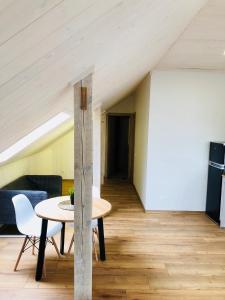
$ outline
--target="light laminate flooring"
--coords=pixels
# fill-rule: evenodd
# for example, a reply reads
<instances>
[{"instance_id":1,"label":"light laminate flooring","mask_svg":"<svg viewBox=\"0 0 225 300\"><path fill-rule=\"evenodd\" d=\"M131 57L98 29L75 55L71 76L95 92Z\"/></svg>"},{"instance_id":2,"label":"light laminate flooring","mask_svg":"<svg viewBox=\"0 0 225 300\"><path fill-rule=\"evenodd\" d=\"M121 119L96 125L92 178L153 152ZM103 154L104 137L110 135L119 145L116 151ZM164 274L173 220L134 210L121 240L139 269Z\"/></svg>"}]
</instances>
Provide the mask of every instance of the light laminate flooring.
<instances>
[{"instance_id":1,"label":"light laminate flooring","mask_svg":"<svg viewBox=\"0 0 225 300\"><path fill-rule=\"evenodd\" d=\"M209 220L203 213L169 212L161 212L145 213L132 186L125 183L106 183L102 188L102 197L110 201L113 206L111 214L105 218L105 231L107 258L105 262L96 262L93 257L93 299L160 300L225 300L225 231ZM34 278L36 263L36 256L32 256L30 251L24 255L19 266L18 272L13 272L13 266L22 242L21 238L0 238L0 300L24 300L48 300L73 300L73 255L62 257L59 261L53 247L48 246L46 256L47 278L40 282L35 282ZM73 229L66 227L66 250L69 244ZM59 237L55 238L59 243Z\"/></svg>"}]
</instances>

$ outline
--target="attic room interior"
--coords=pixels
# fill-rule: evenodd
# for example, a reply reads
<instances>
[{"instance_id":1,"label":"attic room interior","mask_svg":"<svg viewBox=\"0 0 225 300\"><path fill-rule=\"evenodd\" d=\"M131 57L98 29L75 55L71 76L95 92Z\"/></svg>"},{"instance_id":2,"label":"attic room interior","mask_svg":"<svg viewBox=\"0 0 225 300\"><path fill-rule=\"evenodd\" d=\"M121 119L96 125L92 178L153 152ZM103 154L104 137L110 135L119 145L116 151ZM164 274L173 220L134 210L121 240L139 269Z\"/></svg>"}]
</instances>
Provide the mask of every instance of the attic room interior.
<instances>
[{"instance_id":1,"label":"attic room interior","mask_svg":"<svg viewBox=\"0 0 225 300\"><path fill-rule=\"evenodd\" d=\"M44 299L65 300L113 299L120 300L220 300L225 299L225 51L225 0L219 0L54 0L0 0L0 246L0 300Z\"/></svg>"}]
</instances>

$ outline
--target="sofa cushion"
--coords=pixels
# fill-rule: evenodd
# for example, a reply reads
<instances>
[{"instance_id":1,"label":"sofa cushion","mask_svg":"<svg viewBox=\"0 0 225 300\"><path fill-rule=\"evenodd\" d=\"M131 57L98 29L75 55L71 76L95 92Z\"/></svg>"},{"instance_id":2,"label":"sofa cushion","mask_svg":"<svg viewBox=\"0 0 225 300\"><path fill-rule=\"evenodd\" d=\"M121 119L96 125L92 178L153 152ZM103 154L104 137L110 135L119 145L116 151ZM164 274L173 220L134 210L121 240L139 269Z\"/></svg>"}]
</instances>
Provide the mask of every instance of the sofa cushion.
<instances>
[{"instance_id":1,"label":"sofa cushion","mask_svg":"<svg viewBox=\"0 0 225 300\"><path fill-rule=\"evenodd\" d=\"M8 190L32 190L30 183L28 180L26 175L22 176L13 181L1 188L1 189ZM42 189L37 189L40 190Z\"/></svg>"},{"instance_id":2,"label":"sofa cushion","mask_svg":"<svg viewBox=\"0 0 225 300\"><path fill-rule=\"evenodd\" d=\"M33 190L46 191L48 194L48 198L54 197L63 195L62 194L62 177L58 175L25 175L20 177L8 184L3 187L2 189L19 190Z\"/></svg>"},{"instance_id":3,"label":"sofa cushion","mask_svg":"<svg viewBox=\"0 0 225 300\"><path fill-rule=\"evenodd\" d=\"M45 191L41 191L21 190L0 190L0 224L16 224L15 214L14 207L12 201L12 197L19 194L23 194L27 196L31 203L34 208L39 202L40 202L48 198L47 192Z\"/></svg>"},{"instance_id":4,"label":"sofa cushion","mask_svg":"<svg viewBox=\"0 0 225 300\"><path fill-rule=\"evenodd\" d=\"M32 204L34 206L41 201L47 198L50 198L62 195L62 177L57 175L25 175L18 178L12 182L4 186L0 191L0 224L15 224L15 217L14 208L12 202L12 197L20 193L24 194L28 197Z\"/></svg>"},{"instance_id":5,"label":"sofa cushion","mask_svg":"<svg viewBox=\"0 0 225 300\"><path fill-rule=\"evenodd\" d=\"M63 195L62 194L62 177L57 175L26 175L26 179L29 183L31 191L32 190L42 190L47 192L48 194L48 198L59 196Z\"/></svg>"}]
</instances>

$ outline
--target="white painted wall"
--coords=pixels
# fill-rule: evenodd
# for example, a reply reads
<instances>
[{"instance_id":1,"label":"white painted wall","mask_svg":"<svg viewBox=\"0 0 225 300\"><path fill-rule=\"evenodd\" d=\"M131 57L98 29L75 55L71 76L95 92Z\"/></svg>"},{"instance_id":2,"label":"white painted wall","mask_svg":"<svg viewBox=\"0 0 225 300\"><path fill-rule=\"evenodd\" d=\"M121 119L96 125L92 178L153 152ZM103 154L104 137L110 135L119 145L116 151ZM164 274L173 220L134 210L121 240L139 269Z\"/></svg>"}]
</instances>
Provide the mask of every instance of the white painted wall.
<instances>
[{"instance_id":1,"label":"white painted wall","mask_svg":"<svg viewBox=\"0 0 225 300\"><path fill-rule=\"evenodd\" d=\"M93 111L93 187L94 193L96 197L100 197L101 179L101 108L98 108Z\"/></svg>"},{"instance_id":2,"label":"white painted wall","mask_svg":"<svg viewBox=\"0 0 225 300\"><path fill-rule=\"evenodd\" d=\"M105 183L104 182L105 175L106 171L106 134L107 130L106 123L106 112L103 112L101 116L101 184Z\"/></svg>"},{"instance_id":3,"label":"white painted wall","mask_svg":"<svg viewBox=\"0 0 225 300\"><path fill-rule=\"evenodd\" d=\"M147 164L148 164L147 160L148 138L148 133L149 111L150 89L150 74L148 74L138 87L134 95L135 102L134 108L136 113L135 126L135 136L134 159L134 171L133 182L137 192L145 208L147 205L146 185L147 171Z\"/></svg>"},{"instance_id":4,"label":"white painted wall","mask_svg":"<svg viewBox=\"0 0 225 300\"><path fill-rule=\"evenodd\" d=\"M148 155L150 159L148 169L146 209L155 210L178 210L201 211L205 211L205 203L207 179L207 171L208 151L209 141L214 140L225 140L225 74L221 72L205 71L156 71L152 73L151 82L151 89L150 96L151 100L149 121L149 150Z\"/></svg>"}]
</instances>

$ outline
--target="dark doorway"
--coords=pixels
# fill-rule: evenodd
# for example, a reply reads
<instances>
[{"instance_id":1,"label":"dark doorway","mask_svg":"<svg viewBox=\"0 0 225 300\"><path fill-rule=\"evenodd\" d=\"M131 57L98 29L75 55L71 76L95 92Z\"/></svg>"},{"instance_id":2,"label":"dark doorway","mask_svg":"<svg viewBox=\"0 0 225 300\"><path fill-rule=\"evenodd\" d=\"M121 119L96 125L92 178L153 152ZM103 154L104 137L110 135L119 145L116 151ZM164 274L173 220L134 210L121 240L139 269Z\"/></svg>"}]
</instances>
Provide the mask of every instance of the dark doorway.
<instances>
[{"instance_id":1,"label":"dark doorway","mask_svg":"<svg viewBox=\"0 0 225 300\"><path fill-rule=\"evenodd\" d=\"M107 167L107 177L110 179L119 179L132 181L132 174L133 152L133 144L134 136L133 138L134 132L134 114L128 115L116 115L108 114L108 144Z\"/></svg>"}]
</instances>

